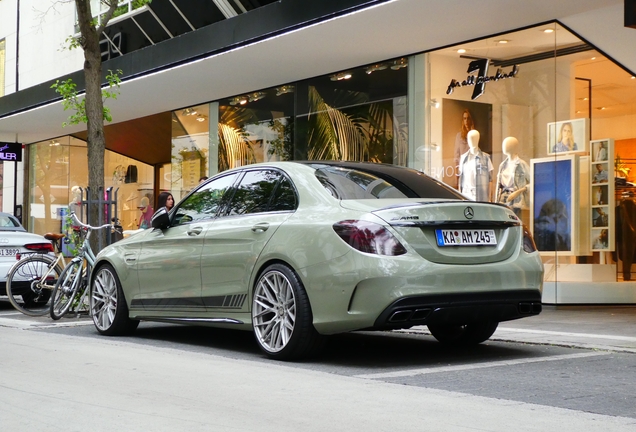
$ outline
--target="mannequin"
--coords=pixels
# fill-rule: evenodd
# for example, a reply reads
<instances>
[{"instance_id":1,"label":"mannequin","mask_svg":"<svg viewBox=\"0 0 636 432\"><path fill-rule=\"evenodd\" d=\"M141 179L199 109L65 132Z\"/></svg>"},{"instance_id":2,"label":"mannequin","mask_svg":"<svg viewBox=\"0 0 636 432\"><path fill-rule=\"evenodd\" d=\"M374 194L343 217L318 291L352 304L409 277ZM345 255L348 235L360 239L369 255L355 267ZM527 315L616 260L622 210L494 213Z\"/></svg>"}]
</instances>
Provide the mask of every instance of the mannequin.
<instances>
[{"instance_id":1,"label":"mannequin","mask_svg":"<svg viewBox=\"0 0 636 432\"><path fill-rule=\"evenodd\" d=\"M78 186L73 186L71 189L72 196L72 200L69 204L69 211L77 213L78 219L80 216L80 209L82 198L82 189Z\"/></svg>"},{"instance_id":2,"label":"mannequin","mask_svg":"<svg viewBox=\"0 0 636 432\"><path fill-rule=\"evenodd\" d=\"M467 133L467 141L469 146L469 150L461 156L459 166L459 191L471 200L480 201L490 201L490 195L493 167L490 156L479 148L480 133L473 129Z\"/></svg>"},{"instance_id":3,"label":"mannequin","mask_svg":"<svg viewBox=\"0 0 636 432\"><path fill-rule=\"evenodd\" d=\"M502 151L507 158L500 164L497 177L497 185L495 201L511 207L516 214L521 217L522 210L527 210L529 206L530 166L518 156L519 147L519 141L514 137L506 137L502 143Z\"/></svg>"}]
</instances>

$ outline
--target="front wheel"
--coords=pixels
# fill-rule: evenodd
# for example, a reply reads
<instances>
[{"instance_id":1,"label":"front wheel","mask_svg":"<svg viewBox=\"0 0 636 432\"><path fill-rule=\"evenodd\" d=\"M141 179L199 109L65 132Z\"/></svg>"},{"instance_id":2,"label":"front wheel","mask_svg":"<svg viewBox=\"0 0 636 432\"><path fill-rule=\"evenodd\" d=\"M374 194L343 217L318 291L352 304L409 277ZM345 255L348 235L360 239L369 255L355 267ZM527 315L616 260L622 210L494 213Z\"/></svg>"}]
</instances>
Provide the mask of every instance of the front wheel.
<instances>
[{"instance_id":1,"label":"front wheel","mask_svg":"<svg viewBox=\"0 0 636 432\"><path fill-rule=\"evenodd\" d=\"M494 321L485 321L461 325L452 325L432 324L428 325L429 330L434 337L440 342L444 344L462 346L476 345L489 339L494 333L498 326L498 322Z\"/></svg>"},{"instance_id":2,"label":"front wheel","mask_svg":"<svg viewBox=\"0 0 636 432\"><path fill-rule=\"evenodd\" d=\"M36 254L23 258L12 267L7 275L6 288L8 298L13 307L24 314L30 316L42 316L49 312L51 295L54 287L59 277L62 270L55 259L47 255Z\"/></svg>"},{"instance_id":3,"label":"front wheel","mask_svg":"<svg viewBox=\"0 0 636 432\"><path fill-rule=\"evenodd\" d=\"M295 272L287 266L282 264L272 264L262 273L255 285L252 309L252 323L257 343L264 353L271 358L281 360L293 360L308 356L319 349L323 341L323 337L319 335L313 326L313 319L308 297L302 284Z\"/></svg>"},{"instance_id":4,"label":"front wheel","mask_svg":"<svg viewBox=\"0 0 636 432\"><path fill-rule=\"evenodd\" d=\"M132 333L137 327L140 321L130 319L128 309L120 281L113 267L109 264L105 264L98 269L91 282L89 303L92 318L95 326L99 333L110 336L126 335Z\"/></svg>"},{"instance_id":5,"label":"front wheel","mask_svg":"<svg viewBox=\"0 0 636 432\"><path fill-rule=\"evenodd\" d=\"M57 282L53 291L52 300L50 303L50 315L52 319L57 320L61 319L69 310L73 304L78 302L80 294L79 289L82 282L82 276L83 264L81 260L76 258L71 261L64 269Z\"/></svg>"}]
</instances>

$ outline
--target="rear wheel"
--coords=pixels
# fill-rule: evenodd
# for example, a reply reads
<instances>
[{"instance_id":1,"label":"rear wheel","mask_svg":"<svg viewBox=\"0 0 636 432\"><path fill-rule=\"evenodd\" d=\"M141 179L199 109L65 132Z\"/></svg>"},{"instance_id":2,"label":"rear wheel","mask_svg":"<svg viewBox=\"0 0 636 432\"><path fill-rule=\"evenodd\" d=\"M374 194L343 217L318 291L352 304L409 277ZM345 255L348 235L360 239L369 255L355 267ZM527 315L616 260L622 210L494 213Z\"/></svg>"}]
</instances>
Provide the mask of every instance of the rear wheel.
<instances>
[{"instance_id":1,"label":"rear wheel","mask_svg":"<svg viewBox=\"0 0 636 432\"><path fill-rule=\"evenodd\" d=\"M61 273L61 268L55 264L58 262L53 258L47 255L34 254L24 258L17 262L10 270L7 276L6 289L9 300L14 308L26 315L31 316L41 316L49 313L51 295L54 287Z\"/></svg>"},{"instance_id":2,"label":"rear wheel","mask_svg":"<svg viewBox=\"0 0 636 432\"><path fill-rule=\"evenodd\" d=\"M262 273L255 285L252 309L252 322L257 343L264 353L271 358L281 360L291 360L306 357L318 351L322 345L324 338L318 334L313 325L313 319L310 304L305 290L295 272L287 266L282 264L273 264Z\"/></svg>"},{"instance_id":3,"label":"rear wheel","mask_svg":"<svg viewBox=\"0 0 636 432\"><path fill-rule=\"evenodd\" d=\"M429 330L434 337L440 342L445 344L462 346L475 345L488 340L494 333L498 326L498 322L488 321L473 323L462 325L428 325Z\"/></svg>"},{"instance_id":4,"label":"rear wheel","mask_svg":"<svg viewBox=\"0 0 636 432\"><path fill-rule=\"evenodd\" d=\"M74 259L65 267L56 284L52 296L53 300L50 304L50 315L53 320L58 320L64 316L74 304L78 302L81 294L80 290L80 286L82 282L82 269L83 271L82 261L78 259Z\"/></svg>"},{"instance_id":5,"label":"rear wheel","mask_svg":"<svg viewBox=\"0 0 636 432\"><path fill-rule=\"evenodd\" d=\"M130 319L128 309L121 284L115 271L108 263L98 268L91 282L89 303L92 318L95 326L99 333L111 336L126 335L132 333L137 327L140 321Z\"/></svg>"}]
</instances>

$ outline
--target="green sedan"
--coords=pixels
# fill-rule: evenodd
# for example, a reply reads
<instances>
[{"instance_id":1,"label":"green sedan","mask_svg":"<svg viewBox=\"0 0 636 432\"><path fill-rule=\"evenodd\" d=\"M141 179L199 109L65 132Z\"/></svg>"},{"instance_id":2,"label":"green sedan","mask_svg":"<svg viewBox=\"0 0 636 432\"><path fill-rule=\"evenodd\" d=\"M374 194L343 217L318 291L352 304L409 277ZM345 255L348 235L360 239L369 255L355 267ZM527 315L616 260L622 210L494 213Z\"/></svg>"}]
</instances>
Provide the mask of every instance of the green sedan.
<instances>
[{"instance_id":1,"label":"green sedan","mask_svg":"<svg viewBox=\"0 0 636 432\"><path fill-rule=\"evenodd\" d=\"M151 221L153 227L106 247L99 254L91 276L90 308L96 329L104 335L122 335L134 331L141 320L215 326L253 331L257 344L270 358L290 360L313 355L320 349L328 335L359 330L392 330L426 324L434 337L444 344L479 344L492 336L499 322L535 315L541 312L543 266L532 238L512 209L497 204L470 201L450 187L420 172L399 166L357 162L316 161L312 162L275 162L251 165L223 172L198 186L169 212L159 208Z\"/></svg>"}]
</instances>

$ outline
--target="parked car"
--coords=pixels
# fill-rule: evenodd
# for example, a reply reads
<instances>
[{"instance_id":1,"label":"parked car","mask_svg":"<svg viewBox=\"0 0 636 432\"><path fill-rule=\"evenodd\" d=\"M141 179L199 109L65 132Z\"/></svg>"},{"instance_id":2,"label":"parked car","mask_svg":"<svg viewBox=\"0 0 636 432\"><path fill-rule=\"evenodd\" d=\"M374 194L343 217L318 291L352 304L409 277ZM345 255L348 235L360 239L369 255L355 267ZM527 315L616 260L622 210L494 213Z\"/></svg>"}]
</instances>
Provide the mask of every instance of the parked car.
<instances>
[{"instance_id":1,"label":"parked car","mask_svg":"<svg viewBox=\"0 0 636 432\"><path fill-rule=\"evenodd\" d=\"M251 165L222 172L196 188L168 213L165 208L158 209L152 220L152 228L106 247L98 256L91 280L91 308L96 330L105 335L119 335L133 331L141 319L252 330L260 347L267 356L277 359L297 359L317 352L327 335L358 330L387 330L426 324L434 337L443 343L474 344L488 340L500 322L540 314L543 267L532 238L513 211L503 205L470 201L453 189L416 170L390 165L366 162L277 162Z\"/></svg>"},{"instance_id":2,"label":"parked car","mask_svg":"<svg viewBox=\"0 0 636 432\"><path fill-rule=\"evenodd\" d=\"M7 274L11 267L17 262L17 258L23 254L31 252L53 252L53 246L51 242L40 235L27 232L16 217L8 213L0 212L0 295L6 296L6 284ZM30 292L23 294L23 300L27 301L31 299L27 298Z\"/></svg>"}]
</instances>

